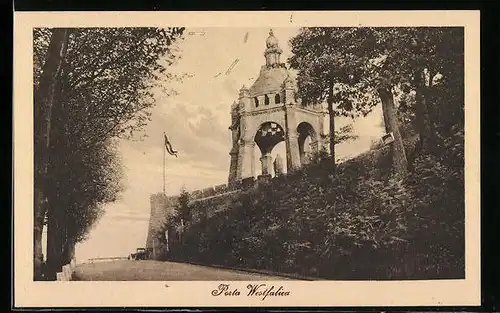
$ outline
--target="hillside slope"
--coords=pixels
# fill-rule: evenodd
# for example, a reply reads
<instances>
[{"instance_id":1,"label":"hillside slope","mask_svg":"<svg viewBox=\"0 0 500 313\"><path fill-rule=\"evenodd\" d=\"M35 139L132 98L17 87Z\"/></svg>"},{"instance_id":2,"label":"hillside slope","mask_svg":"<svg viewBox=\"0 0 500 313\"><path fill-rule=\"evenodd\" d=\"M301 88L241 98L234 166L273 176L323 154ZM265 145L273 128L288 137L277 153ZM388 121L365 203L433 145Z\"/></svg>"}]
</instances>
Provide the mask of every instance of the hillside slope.
<instances>
[{"instance_id":1,"label":"hillside slope","mask_svg":"<svg viewBox=\"0 0 500 313\"><path fill-rule=\"evenodd\" d=\"M463 167L455 165L463 156L460 151L452 160L429 155L420 155L415 159L413 170L404 181L394 181L389 174L389 149L379 149L365 154L339 165L334 173L329 162L320 162L288 175L231 196L212 201L195 203L192 208L195 217L184 232L182 242L173 246L167 258L178 260L235 267L262 269L333 279L407 279L464 278L464 208ZM209 214L196 214L196 212L212 212Z\"/></svg>"}]
</instances>

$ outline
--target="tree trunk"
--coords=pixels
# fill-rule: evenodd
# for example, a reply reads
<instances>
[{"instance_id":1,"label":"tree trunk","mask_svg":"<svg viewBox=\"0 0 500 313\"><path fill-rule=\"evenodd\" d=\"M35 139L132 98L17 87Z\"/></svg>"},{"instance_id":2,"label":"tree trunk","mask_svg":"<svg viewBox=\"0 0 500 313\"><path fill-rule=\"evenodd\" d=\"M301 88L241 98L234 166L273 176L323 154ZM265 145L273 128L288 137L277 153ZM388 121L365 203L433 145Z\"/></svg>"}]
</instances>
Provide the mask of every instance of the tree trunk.
<instances>
[{"instance_id":1,"label":"tree trunk","mask_svg":"<svg viewBox=\"0 0 500 313\"><path fill-rule=\"evenodd\" d=\"M62 271L62 266L69 263L68 256L71 252L72 241L68 237L68 231L67 227L68 223L67 217L68 199L68 194L64 188L64 178L67 177L66 173L67 169L64 164L64 160L56 150L53 154L57 160L53 160L50 164L49 169L53 179L52 186L50 193L49 202L52 206L48 206L47 245L47 270L48 280L56 279L56 273ZM53 134L53 140L54 144L61 145L59 138L65 136L62 134ZM55 126L60 124L60 121L54 122L54 131L59 130Z\"/></svg>"},{"instance_id":2,"label":"tree trunk","mask_svg":"<svg viewBox=\"0 0 500 313\"><path fill-rule=\"evenodd\" d=\"M390 128L391 129L388 122L389 118L387 115L387 111L384 106L384 104L382 101L382 105L383 121L383 125L386 133L390 133L391 132Z\"/></svg>"},{"instance_id":3,"label":"tree trunk","mask_svg":"<svg viewBox=\"0 0 500 313\"><path fill-rule=\"evenodd\" d=\"M423 69L419 67L415 72L415 86L416 94L415 103L416 119L419 136L419 149L423 150L427 150L432 137L429 117L429 113L427 109L426 88L425 79Z\"/></svg>"},{"instance_id":4,"label":"tree trunk","mask_svg":"<svg viewBox=\"0 0 500 313\"><path fill-rule=\"evenodd\" d=\"M71 242L73 241L67 241L63 246L63 248L61 260L61 264L64 265L69 264L74 257L75 255L75 243Z\"/></svg>"},{"instance_id":5,"label":"tree trunk","mask_svg":"<svg viewBox=\"0 0 500 313\"><path fill-rule=\"evenodd\" d=\"M378 92L382 102L382 107L384 114L386 130L393 133L394 138L394 142L391 143L392 147L392 159L393 169L395 173L399 178L403 178L407 173L407 161L406 157L405 150L399 128L394 106L394 101L392 92L387 88L379 88Z\"/></svg>"},{"instance_id":6,"label":"tree trunk","mask_svg":"<svg viewBox=\"0 0 500 313\"><path fill-rule=\"evenodd\" d=\"M56 273L61 271L62 243L61 229L59 226L59 219L58 212L57 208L49 207L48 211L47 240L47 253L46 272L46 276L47 280L56 280ZM56 201L50 201L49 199L49 203L53 203Z\"/></svg>"},{"instance_id":7,"label":"tree trunk","mask_svg":"<svg viewBox=\"0 0 500 313\"><path fill-rule=\"evenodd\" d=\"M333 85L332 83L329 89L327 100L329 116L329 139L330 155L334 169L336 166L335 145L335 112L333 106Z\"/></svg>"},{"instance_id":8,"label":"tree trunk","mask_svg":"<svg viewBox=\"0 0 500 313\"><path fill-rule=\"evenodd\" d=\"M68 203L66 194L62 196L64 200L58 203L64 203L63 207L61 207L65 209L59 211L60 216L60 220L59 224L61 237L61 252L60 263L61 267L67 264L71 261L71 258L73 242L69 236L68 227L68 215L67 213Z\"/></svg>"},{"instance_id":9,"label":"tree trunk","mask_svg":"<svg viewBox=\"0 0 500 313\"><path fill-rule=\"evenodd\" d=\"M70 223L69 219L68 210L70 206L70 191L65 188L65 184L59 183L71 178L71 173L70 161L67 156L71 150L71 139L68 134L70 133L69 126L69 112L66 106L67 102L63 96L67 85L65 66L63 68L60 79L60 93L58 99L57 111L54 110L56 126L53 129L57 132L53 134L54 140L54 149L53 154L57 160L54 164L56 164L56 182L58 185L59 195L57 203L60 205L58 209L59 222L58 223L60 229L59 233L61 237L60 241L61 249L60 266L68 264L71 260L75 244L71 236L69 228Z\"/></svg>"},{"instance_id":10,"label":"tree trunk","mask_svg":"<svg viewBox=\"0 0 500 313\"><path fill-rule=\"evenodd\" d=\"M45 211L42 207L44 203L43 194L39 188L35 187L34 191L35 197L34 235L34 253L33 257L34 263L34 280L36 281L43 280L43 274L42 265L44 261L42 241L43 237L43 233L45 218Z\"/></svg>"},{"instance_id":11,"label":"tree trunk","mask_svg":"<svg viewBox=\"0 0 500 313\"><path fill-rule=\"evenodd\" d=\"M65 188L65 182L68 176L68 169L65 155L67 148L65 129L64 109L60 97L54 106L54 114L52 132L52 141L48 173L51 180L49 192L48 222L47 229L47 267L50 277L55 279L57 273L66 263L64 259L65 250L68 243L68 231L67 227L68 223L67 209L69 205L68 192Z\"/></svg>"},{"instance_id":12,"label":"tree trunk","mask_svg":"<svg viewBox=\"0 0 500 313\"><path fill-rule=\"evenodd\" d=\"M437 119L436 112L433 106L435 99L433 98L432 91L433 85L432 81L435 75L436 74L429 69L429 84L424 84L424 91L425 107L427 111L429 130L429 147L435 147L438 142L438 138L437 134L438 132L436 128L437 123Z\"/></svg>"},{"instance_id":13,"label":"tree trunk","mask_svg":"<svg viewBox=\"0 0 500 313\"><path fill-rule=\"evenodd\" d=\"M34 136L35 164L35 175L34 180L35 184L34 215L34 279L37 280L41 279L42 249L42 238L44 222L48 207L45 188L47 187L47 181L48 151L51 145L50 138L52 123L52 111L54 104L54 96L56 84L67 49L69 31L66 29L59 28L53 30L47 53L46 59L38 87L34 93L34 110L35 132Z\"/></svg>"}]
</instances>

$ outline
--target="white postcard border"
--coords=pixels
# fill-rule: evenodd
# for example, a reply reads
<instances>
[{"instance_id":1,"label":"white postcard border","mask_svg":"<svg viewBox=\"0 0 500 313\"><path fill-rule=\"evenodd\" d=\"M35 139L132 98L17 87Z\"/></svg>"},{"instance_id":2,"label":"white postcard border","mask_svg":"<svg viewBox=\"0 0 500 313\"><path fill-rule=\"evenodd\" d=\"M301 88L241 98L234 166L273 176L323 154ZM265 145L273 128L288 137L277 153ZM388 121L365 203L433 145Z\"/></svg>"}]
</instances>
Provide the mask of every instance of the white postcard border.
<instances>
[{"instance_id":1,"label":"white postcard border","mask_svg":"<svg viewBox=\"0 0 500 313\"><path fill-rule=\"evenodd\" d=\"M480 106L480 26L479 11L320 11L247 12L16 12L14 18L14 224L15 307L65 307L130 306L193 307L228 306L466 306L480 305L480 142L479 138ZM293 281L273 282L275 286L282 285L292 293L287 297L269 297L262 301L257 297L245 297L247 282L226 282L242 291L242 296L224 297L213 297L210 292L221 282L194 281L176 282L34 282L32 278L33 216L33 84L32 27L96 27L101 26L125 27L136 26L164 27L169 26L204 27L284 27L313 26L465 26L465 107L466 135L465 154L466 170L465 175L466 197L466 278L461 280L417 281L366 281L362 282L326 281Z\"/></svg>"}]
</instances>

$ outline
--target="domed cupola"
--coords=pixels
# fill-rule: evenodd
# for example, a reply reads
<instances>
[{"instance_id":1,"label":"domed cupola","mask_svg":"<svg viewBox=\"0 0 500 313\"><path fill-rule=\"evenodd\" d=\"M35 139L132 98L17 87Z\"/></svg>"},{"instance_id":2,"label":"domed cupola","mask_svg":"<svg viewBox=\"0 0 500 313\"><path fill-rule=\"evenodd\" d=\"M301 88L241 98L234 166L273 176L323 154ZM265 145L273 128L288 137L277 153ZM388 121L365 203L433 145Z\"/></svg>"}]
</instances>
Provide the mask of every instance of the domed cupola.
<instances>
[{"instance_id":1,"label":"domed cupola","mask_svg":"<svg viewBox=\"0 0 500 313\"><path fill-rule=\"evenodd\" d=\"M267 45L264 53L266 64L261 67L261 70L257 79L249 89L249 94L251 97L267 95L269 97L275 97L275 93L281 93L284 87L283 84L285 80L289 75L288 71L285 66L286 65L280 63L280 55L282 51L272 30L270 30L269 35L265 43Z\"/></svg>"},{"instance_id":2,"label":"domed cupola","mask_svg":"<svg viewBox=\"0 0 500 313\"><path fill-rule=\"evenodd\" d=\"M269 36L266 41L266 49L264 54L266 59L266 66L269 67L277 67L281 64L279 59L282 52L282 50L279 46L278 40L277 39L274 35L272 28L269 33Z\"/></svg>"},{"instance_id":3,"label":"domed cupola","mask_svg":"<svg viewBox=\"0 0 500 313\"><path fill-rule=\"evenodd\" d=\"M275 37L273 32L272 29L271 29L269 33L269 36L266 41L266 47L269 48L279 48L279 46L277 38Z\"/></svg>"}]
</instances>

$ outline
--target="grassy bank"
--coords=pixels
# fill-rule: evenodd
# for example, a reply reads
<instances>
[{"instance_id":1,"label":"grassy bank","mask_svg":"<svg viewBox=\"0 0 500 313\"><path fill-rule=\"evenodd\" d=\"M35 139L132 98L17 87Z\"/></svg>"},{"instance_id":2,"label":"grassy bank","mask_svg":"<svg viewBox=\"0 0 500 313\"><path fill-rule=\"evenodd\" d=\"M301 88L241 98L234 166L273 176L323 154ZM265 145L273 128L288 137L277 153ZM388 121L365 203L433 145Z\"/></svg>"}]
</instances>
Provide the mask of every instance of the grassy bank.
<instances>
[{"instance_id":1,"label":"grassy bank","mask_svg":"<svg viewBox=\"0 0 500 313\"><path fill-rule=\"evenodd\" d=\"M326 160L232 196L208 202L199 202L192 208L195 219L186 227L182 242L173 245L167 258L222 266L260 269L330 279L407 279L464 278L464 222L463 133L447 141L449 153L439 156L423 153L414 158L410 174L402 182L392 179L390 173L390 152L388 148L373 151L341 164L335 170ZM411 143L407 151L411 151Z\"/></svg>"}]
</instances>

